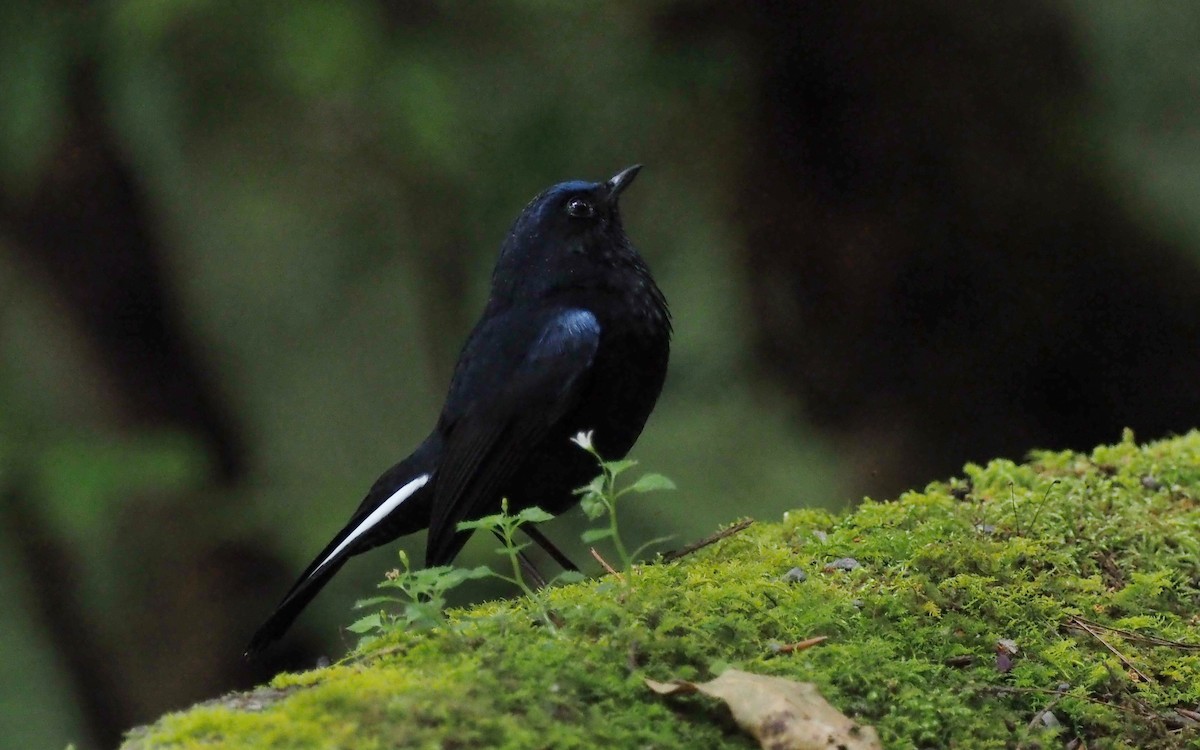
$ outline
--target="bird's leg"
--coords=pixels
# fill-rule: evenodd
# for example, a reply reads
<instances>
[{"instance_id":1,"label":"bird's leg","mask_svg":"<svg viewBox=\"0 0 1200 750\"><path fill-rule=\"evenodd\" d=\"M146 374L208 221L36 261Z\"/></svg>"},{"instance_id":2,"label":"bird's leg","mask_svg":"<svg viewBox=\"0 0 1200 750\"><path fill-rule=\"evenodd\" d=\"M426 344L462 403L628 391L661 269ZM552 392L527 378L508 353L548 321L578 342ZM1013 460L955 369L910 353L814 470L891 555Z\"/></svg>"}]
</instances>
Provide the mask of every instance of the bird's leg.
<instances>
[{"instance_id":1,"label":"bird's leg","mask_svg":"<svg viewBox=\"0 0 1200 750\"><path fill-rule=\"evenodd\" d=\"M537 569L531 560L523 552L519 552L518 557L527 577L529 577L533 590L539 590L547 586L547 582Z\"/></svg>"},{"instance_id":2,"label":"bird's leg","mask_svg":"<svg viewBox=\"0 0 1200 750\"><path fill-rule=\"evenodd\" d=\"M529 538L537 544L553 558L564 570L569 571L578 572L579 568L560 550L544 535L532 525L525 525L520 528Z\"/></svg>"},{"instance_id":3,"label":"bird's leg","mask_svg":"<svg viewBox=\"0 0 1200 750\"><path fill-rule=\"evenodd\" d=\"M518 553L518 559L522 570L524 574L530 581L534 590L544 588L547 584L546 580L540 573L530 559L522 551ZM507 542L500 530L493 530L494 535L503 543Z\"/></svg>"}]
</instances>

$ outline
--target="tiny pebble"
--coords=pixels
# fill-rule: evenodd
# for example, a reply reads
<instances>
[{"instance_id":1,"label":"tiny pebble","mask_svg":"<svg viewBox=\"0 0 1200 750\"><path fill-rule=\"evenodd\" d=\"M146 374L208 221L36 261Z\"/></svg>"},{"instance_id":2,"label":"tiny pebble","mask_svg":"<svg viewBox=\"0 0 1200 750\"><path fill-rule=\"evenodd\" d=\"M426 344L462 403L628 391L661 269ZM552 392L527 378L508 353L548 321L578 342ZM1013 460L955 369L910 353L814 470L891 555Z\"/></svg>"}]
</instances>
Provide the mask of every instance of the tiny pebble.
<instances>
[{"instance_id":1,"label":"tiny pebble","mask_svg":"<svg viewBox=\"0 0 1200 750\"><path fill-rule=\"evenodd\" d=\"M1156 478L1152 475L1146 475L1141 477L1140 483L1144 488L1152 491L1156 491L1162 488L1163 484Z\"/></svg>"},{"instance_id":2,"label":"tiny pebble","mask_svg":"<svg viewBox=\"0 0 1200 750\"><path fill-rule=\"evenodd\" d=\"M1041 724L1047 728L1056 728L1061 727L1061 723L1052 711L1043 711L1038 717Z\"/></svg>"},{"instance_id":3,"label":"tiny pebble","mask_svg":"<svg viewBox=\"0 0 1200 750\"><path fill-rule=\"evenodd\" d=\"M812 532L814 537L819 541L823 543L827 541L828 536L826 532L820 530L816 530Z\"/></svg>"},{"instance_id":4,"label":"tiny pebble","mask_svg":"<svg viewBox=\"0 0 1200 750\"><path fill-rule=\"evenodd\" d=\"M851 605L857 609L861 609L864 604L863 600L859 599L855 599L851 601Z\"/></svg>"},{"instance_id":5,"label":"tiny pebble","mask_svg":"<svg viewBox=\"0 0 1200 750\"><path fill-rule=\"evenodd\" d=\"M805 571L799 567L794 567L786 572L783 577L783 581L790 583L800 583L806 581L807 575Z\"/></svg>"},{"instance_id":6,"label":"tiny pebble","mask_svg":"<svg viewBox=\"0 0 1200 750\"><path fill-rule=\"evenodd\" d=\"M829 563L824 566L824 570L829 571L839 570L850 571L860 567L860 563L856 559L849 557L843 557Z\"/></svg>"},{"instance_id":7,"label":"tiny pebble","mask_svg":"<svg viewBox=\"0 0 1200 750\"><path fill-rule=\"evenodd\" d=\"M1066 682L1060 682L1056 687L1056 692L1063 693L1069 691L1071 687L1070 683Z\"/></svg>"},{"instance_id":8,"label":"tiny pebble","mask_svg":"<svg viewBox=\"0 0 1200 750\"><path fill-rule=\"evenodd\" d=\"M976 530L983 534L992 535L996 532L996 528L993 524L981 524L976 526Z\"/></svg>"},{"instance_id":9,"label":"tiny pebble","mask_svg":"<svg viewBox=\"0 0 1200 750\"><path fill-rule=\"evenodd\" d=\"M1019 647L1015 641L1011 639L1000 639L997 643L997 649L1004 652L1015 655L1020 651Z\"/></svg>"},{"instance_id":10,"label":"tiny pebble","mask_svg":"<svg viewBox=\"0 0 1200 750\"><path fill-rule=\"evenodd\" d=\"M997 654L995 665L998 672L1005 674L1011 671L1014 665L1012 656L1007 653L1001 652Z\"/></svg>"}]
</instances>

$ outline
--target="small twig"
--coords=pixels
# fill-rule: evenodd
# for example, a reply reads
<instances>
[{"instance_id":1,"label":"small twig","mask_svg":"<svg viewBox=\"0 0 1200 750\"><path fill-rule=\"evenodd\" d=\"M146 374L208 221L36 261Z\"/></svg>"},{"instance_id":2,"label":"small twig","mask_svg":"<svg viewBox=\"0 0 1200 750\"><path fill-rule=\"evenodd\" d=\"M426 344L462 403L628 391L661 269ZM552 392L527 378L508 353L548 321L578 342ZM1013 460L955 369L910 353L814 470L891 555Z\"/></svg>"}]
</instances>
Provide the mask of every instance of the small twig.
<instances>
[{"instance_id":1,"label":"small twig","mask_svg":"<svg viewBox=\"0 0 1200 750\"><path fill-rule=\"evenodd\" d=\"M1015 483L1010 480L1010 501L1014 518L1014 524L1016 528L1016 534L1018 537L1022 535L1020 524L1019 513L1015 498Z\"/></svg>"},{"instance_id":2,"label":"small twig","mask_svg":"<svg viewBox=\"0 0 1200 750\"><path fill-rule=\"evenodd\" d=\"M621 573L615 570L600 554L594 547L589 549L591 554L607 572L615 577L624 584L624 578Z\"/></svg>"},{"instance_id":3,"label":"small twig","mask_svg":"<svg viewBox=\"0 0 1200 750\"><path fill-rule=\"evenodd\" d=\"M1061 483L1062 479L1056 479L1051 482L1050 486L1046 491L1043 498L1030 522L1031 531L1035 525L1038 517L1043 509L1046 505L1050 493L1057 484Z\"/></svg>"},{"instance_id":4,"label":"small twig","mask_svg":"<svg viewBox=\"0 0 1200 750\"><path fill-rule=\"evenodd\" d=\"M698 541L688 545L679 550L669 552L662 554L662 562L671 562L696 552L721 540L741 532L754 523L754 519L748 518Z\"/></svg>"},{"instance_id":5,"label":"small twig","mask_svg":"<svg viewBox=\"0 0 1200 750\"><path fill-rule=\"evenodd\" d=\"M771 649L776 653L792 653L808 649L828 639L828 636L817 636L793 643L778 646Z\"/></svg>"},{"instance_id":6,"label":"small twig","mask_svg":"<svg viewBox=\"0 0 1200 750\"><path fill-rule=\"evenodd\" d=\"M1102 700L1086 695L1065 694L1057 690L1032 687L1012 687L1008 686L975 684L974 688L982 690L1004 693L1027 694L1045 694L1086 701L1094 704L1101 705L1120 711L1144 718L1145 714L1128 707Z\"/></svg>"},{"instance_id":7,"label":"small twig","mask_svg":"<svg viewBox=\"0 0 1200 750\"><path fill-rule=\"evenodd\" d=\"M1125 666L1136 674L1144 681L1148 683L1153 681L1140 670L1124 655L1109 643L1092 627L1086 622L1077 617L1071 617L1068 624L1073 624L1091 635L1102 644L1105 648L1118 657Z\"/></svg>"},{"instance_id":8,"label":"small twig","mask_svg":"<svg viewBox=\"0 0 1200 750\"><path fill-rule=\"evenodd\" d=\"M1156 637L1106 625L1077 616L1072 616L1070 620L1078 621L1092 627L1117 634L1128 640L1144 642L1153 645L1174 648L1187 651L1200 651L1200 644L1193 644ZM1068 627L1075 624L1071 622L1067 622Z\"/></svg>"}]
</instances>

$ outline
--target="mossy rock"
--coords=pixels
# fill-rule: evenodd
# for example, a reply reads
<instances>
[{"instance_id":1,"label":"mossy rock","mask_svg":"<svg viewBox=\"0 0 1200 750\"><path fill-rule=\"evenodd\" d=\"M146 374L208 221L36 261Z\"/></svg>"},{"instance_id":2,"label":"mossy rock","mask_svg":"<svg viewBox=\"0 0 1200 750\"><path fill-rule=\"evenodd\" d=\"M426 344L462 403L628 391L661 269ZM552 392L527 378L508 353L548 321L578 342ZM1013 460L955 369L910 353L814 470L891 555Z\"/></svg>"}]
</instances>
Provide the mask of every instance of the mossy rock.
<instances>
[{"instance_id":1,"label":"mossy rock","mask_svg":"<svg viewBox=\"0 0 1200 750\"><path fill-rule=\"evenodd\" d=\"M1131 438L1087 454L1038 452L1023 466L1004 460L965 468L965 476L888 502L866 501L844 516L802 509L775 523L762 523L676 562L639 566L627 586L609 577L552 590L544 596L561 627L547 628L534 601L504 601L452 613L452 627L388 636L345 663L304 673L279 675L270 687L197 706L130 733L124 748L666 748L755 747L719 704L703 697L660 697L646 688L643 679L707 679L724 666L816 683L833 706L878 731L886 748L1061 747L1079 738L1088 749L1200 747L1200 646L1200 612L1200 432L1140 447ZM823 644L794 653L778 646L827 635Z\"/></svg>"}]
</instances>

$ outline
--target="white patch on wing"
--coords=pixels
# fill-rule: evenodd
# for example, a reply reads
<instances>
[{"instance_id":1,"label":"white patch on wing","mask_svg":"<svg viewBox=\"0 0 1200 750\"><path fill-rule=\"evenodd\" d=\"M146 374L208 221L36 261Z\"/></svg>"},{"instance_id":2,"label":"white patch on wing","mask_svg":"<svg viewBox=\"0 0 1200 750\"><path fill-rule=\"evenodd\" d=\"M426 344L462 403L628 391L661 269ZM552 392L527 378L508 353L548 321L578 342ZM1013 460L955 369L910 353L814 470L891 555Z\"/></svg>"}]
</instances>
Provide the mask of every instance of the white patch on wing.
<instances>
[{"instance_id":1,"label":"white patch on wing","mask_svg":"<svg viewBox=\"0 0 1200 750\"><path fill-rule=\"evenodd\" d=\"M430 480L430 474L424 474L408 482L394 493L362 521L313 571L314 575L356 539L374 526Z\"/></svg>"},{"instance_id":2,"label":"white patch on wing","mask_svg":"<svg viewBox=\"0 0 1200 750\"><path fill-rule=\"evenodd\" d=\"M599 323L593 313L584 309L572 309L561 315L557 322L563 326L570 335L579 335L583 333L599 333Z\"/></svg>"},{"instance_id":3,"label":"white patch on wing","mask_svg":"<svg viewBox=\"0 0 1200 750\"><path fill-rule=\"evenodd\" d=\"M598 338L600 331L599 322L591 311L581 309L569 309L564 311L551 321L543 330L531 353L533 361L561 355L581 347L594 346L594 340Z\"/></svg>"}]
</instances>

